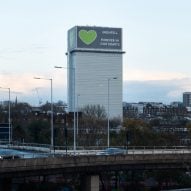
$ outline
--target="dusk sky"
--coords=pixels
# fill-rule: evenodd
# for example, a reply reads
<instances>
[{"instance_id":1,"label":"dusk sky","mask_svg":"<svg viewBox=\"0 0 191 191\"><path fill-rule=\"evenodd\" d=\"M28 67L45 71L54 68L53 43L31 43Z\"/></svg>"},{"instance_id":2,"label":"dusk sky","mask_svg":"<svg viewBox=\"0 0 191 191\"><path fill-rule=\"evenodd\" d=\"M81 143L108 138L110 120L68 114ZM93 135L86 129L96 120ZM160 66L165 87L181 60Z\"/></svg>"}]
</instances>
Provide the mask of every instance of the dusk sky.
<instances>
[{"instance_id":1,"label":"dusk sky","mask_svg":"<svg viewBox=\"0 0 191 191\"><path fill-rule=\"evenodd\" d=\"M77 1L55 0L0 0L0 87L11 88L11 100L14 101L16 97L21 102L28 102L34 105L39 105L39 99L43 103L50 100L50 82L45 80L34 80L35 76L53 79L53 97L54 101L63 100L67 103L67 73L66 69L59 70L54 68L54 66L67 66L67 59L65 55L67 48L67 30L76 25L80 26L87 25L92 26L115 27L119 27L123 29L123 49L126 53L123 58L123 100L128 102L151 101L169 103L173 101L182 101L182 93L185 91L191 91L191 56L190 52L191 48L191 0L120 0L116 1L112 0L98 0L94 1L84 0ZM6 89L0 89L0 100L7 100L8 97Z\"/></svg>"}]
</instances>

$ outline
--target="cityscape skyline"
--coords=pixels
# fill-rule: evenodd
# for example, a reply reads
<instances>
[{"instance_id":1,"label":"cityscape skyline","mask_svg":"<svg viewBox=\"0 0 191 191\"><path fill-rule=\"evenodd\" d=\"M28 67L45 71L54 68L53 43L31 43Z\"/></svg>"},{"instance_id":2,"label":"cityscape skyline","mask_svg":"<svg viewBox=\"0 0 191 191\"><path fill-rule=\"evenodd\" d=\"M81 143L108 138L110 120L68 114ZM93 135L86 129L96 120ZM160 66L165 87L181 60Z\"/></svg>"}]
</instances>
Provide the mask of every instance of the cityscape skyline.
<instances>
[{"instance_id":1,"label":"cityscape skyline","mask_svg":"<svg viewBox=\"0 0 191 191\"><path fill-rule=\"evenodd\" d=\"M16 1L11 0L0 2L1 7L0 16L1 25L0 36L0 60L1 66L0 75L1 87L11 88L11 100L15 100L28 102L37 106L40 100L44 103L50 100L50 84L46 81L34 81L33 76L45 77L53 79L53 97L54 101L61 100L67 101L67 70L54 70L56 64L67 68L67 59L65 55L67 43L67 30L73 26L77 25L104 26L119 27L123 29L123 50L126 51L123 62L123 101L131 102L146 101L168 102L175 101L182 101L182 93L191 89L191 71L189 51L191 44L191 40L190 36L191 28L188 22L191 18L191 14L189 8L191 4L190 0L172 0L156 2L149 0L142 1L140 0L123 2L107 1L104 2L99 0L95 2L93 7L85 0L78 2L74 6L73 2L69 2L58 0L54 3L50 1L37 1L27 2L23 0ZM8 95L6 90L1 90L0 95L0 100L7 100Z\"/></svg>"}]
</instances>

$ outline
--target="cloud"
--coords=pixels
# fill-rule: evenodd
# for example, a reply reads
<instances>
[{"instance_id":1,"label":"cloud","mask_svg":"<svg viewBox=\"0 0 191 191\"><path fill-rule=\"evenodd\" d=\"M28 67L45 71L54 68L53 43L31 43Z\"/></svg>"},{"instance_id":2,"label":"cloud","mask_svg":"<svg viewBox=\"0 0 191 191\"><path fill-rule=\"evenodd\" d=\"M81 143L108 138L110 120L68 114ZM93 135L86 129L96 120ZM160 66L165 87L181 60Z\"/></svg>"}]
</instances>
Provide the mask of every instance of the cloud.
<instances>
[{"instance_id":1,"label":"cloud","mask_svg":"<svg viewBox=\"0 0 191 191\"><path fill-rule=\"evenodd\" d=\"M191 79L189 78L184 78L180 79L162 80L157 80L137 81L130 80L124 82L123 95L123 100L129 102L150 101L158 102L169 103L173 101L182 101L182 96L183 92L187 91L191 91Z\"/></svg>"},{"instance_id":2,"label":"cloud","mask_svg":"<svg viewBox=\"0 0 191 191\"><path fill-rule=\"evenodd\" d=\"M43 102L50 101L50 83L46 80L35 80L34 78L35 76L47 78L52 78L53 80L53 97L54 101L61 100L67 101L66 100L66 78L65 73L59 72L53 72L52 76L49 76L45 75L45 76L33 74L33 73L16 74L6 73L8 72L4 72L0 74L0 85L1 87L10 88L11 90L11 101L13 98L13 101L17 95L19 98L18 100L22 102L27 102L32 104L37 102L38 97L39 97L44 100L43 101ZM33 90L38 89L38 92Z\"/></svg>"},{"instance_id":3,"label":"cloud","mask_svg":"<svg viewBox=\"0 0 191 191\"><path fill-rule=\"evenodd\" d=\"M136 80L140 81L155 80L163 80L180 79L188 77L184 74L177 72L172 72L158 71L154 71L148 70L150 71L140 70L128 70L128 68L124 70L124 80Z\"/></svg>"},{"instance_id":4,"label":"cloud","mask_svg":"<svg viewBox=\"0 0 191 191\"><path fill-rule=\"evenodd\" d=\"M35 54L42 54L47 53L48 49L48 46L44 44L37 44L39 43L35 44L35 43L24 47L8 48L0 49L0 58L3 59L10 59L14 57L14 58L20 56L20 55L22 56L26 54L26 55Z\"/></svg>"},{"instance_id":5,"label":"cloud","mask_svg":"<svg viewBox=\"0 0 191 191\"><path fill-rule=\"evenodd\" d=\"M17 95L19 101L37 104L38 102L38 98L42 99L43 103L50 100L50 83L46 80L35 80L34 76L40 77L51 78L53 79L53 100L55 101L62 100L67 101L67 70L55 70L51 70L51 75L43 73L41 75L32 73L14 74L6 72L0 73L0 86L2 87L11 88L11 98L13 101ZM123 100L129 102L151 101L158 102L169 103L173 101L182 101L182 93L186 91L191 91L191 78L175 78L177 79L153 80L125 80L123 83ZM38 95L36 90L34 89L38 89ZM5 98L7 93L5 92Z\"/></svg>"}]
</instances>

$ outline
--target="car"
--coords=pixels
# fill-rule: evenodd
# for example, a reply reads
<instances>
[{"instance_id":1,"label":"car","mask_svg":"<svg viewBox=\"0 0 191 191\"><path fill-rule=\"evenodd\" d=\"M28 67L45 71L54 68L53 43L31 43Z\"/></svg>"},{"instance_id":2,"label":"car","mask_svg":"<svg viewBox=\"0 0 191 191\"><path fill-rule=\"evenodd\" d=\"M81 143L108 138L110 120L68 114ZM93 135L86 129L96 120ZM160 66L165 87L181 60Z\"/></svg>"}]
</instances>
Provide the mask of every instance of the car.
<instances>
[{"instance_id":1,"label":"car","mask_svg":"<svg viewBox=\"0 0 191 191\"><path fill-rule=\"evenodd\" d=\"M17 159L22 157L18 155L1 155L0 158L0 160L6 159L10 160L8 159Z\"/></svg>"},{"instance_id":2,"label":"car","mask_svg":"<svg viewBox=\"0 0 191 191\"><path fill-rule=\"evenodd\" d=\"M111 148L105 148L107 149L97 152L96 156L97 155L113 155L126 154L127 152L127 150L119 148L109 147Z\"/></svg>"}]
</instances>

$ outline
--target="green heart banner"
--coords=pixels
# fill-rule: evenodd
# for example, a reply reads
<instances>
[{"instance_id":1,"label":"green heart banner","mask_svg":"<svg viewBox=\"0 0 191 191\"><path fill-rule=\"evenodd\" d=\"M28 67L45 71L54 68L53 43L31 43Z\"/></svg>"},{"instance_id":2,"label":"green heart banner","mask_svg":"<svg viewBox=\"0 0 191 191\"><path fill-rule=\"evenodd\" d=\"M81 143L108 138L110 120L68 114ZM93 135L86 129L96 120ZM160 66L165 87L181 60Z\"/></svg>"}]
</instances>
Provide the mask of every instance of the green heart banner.
<instances>
[{"instance_id":1,"label":"green heart banner","mask_svg":"<svg viewBox=\"0 0 191 191\"><path fill-rule=\"evenodd\" d=\"M79 37L83 43L87 44L85 45L90 45L91 44L96 40L97 36L97 34L95 30L91 30L87 31L89 30L83 30L83 29L79 31Z\"/></svg>"},{"instance_id":2,"label":"green heart banner","mask_svg":"<svg viewBox=\"0 0 191 191\"><path fill-rule=\"evenodd\" d=\"M96 50L102 50L100 51L106 50L121 51L122 49L122 29L120 28L99 27L93 26L94 27L89 26L75 26L68 31L68 50L71 51L77 49Z\"/></svg>"}]
</instances>

